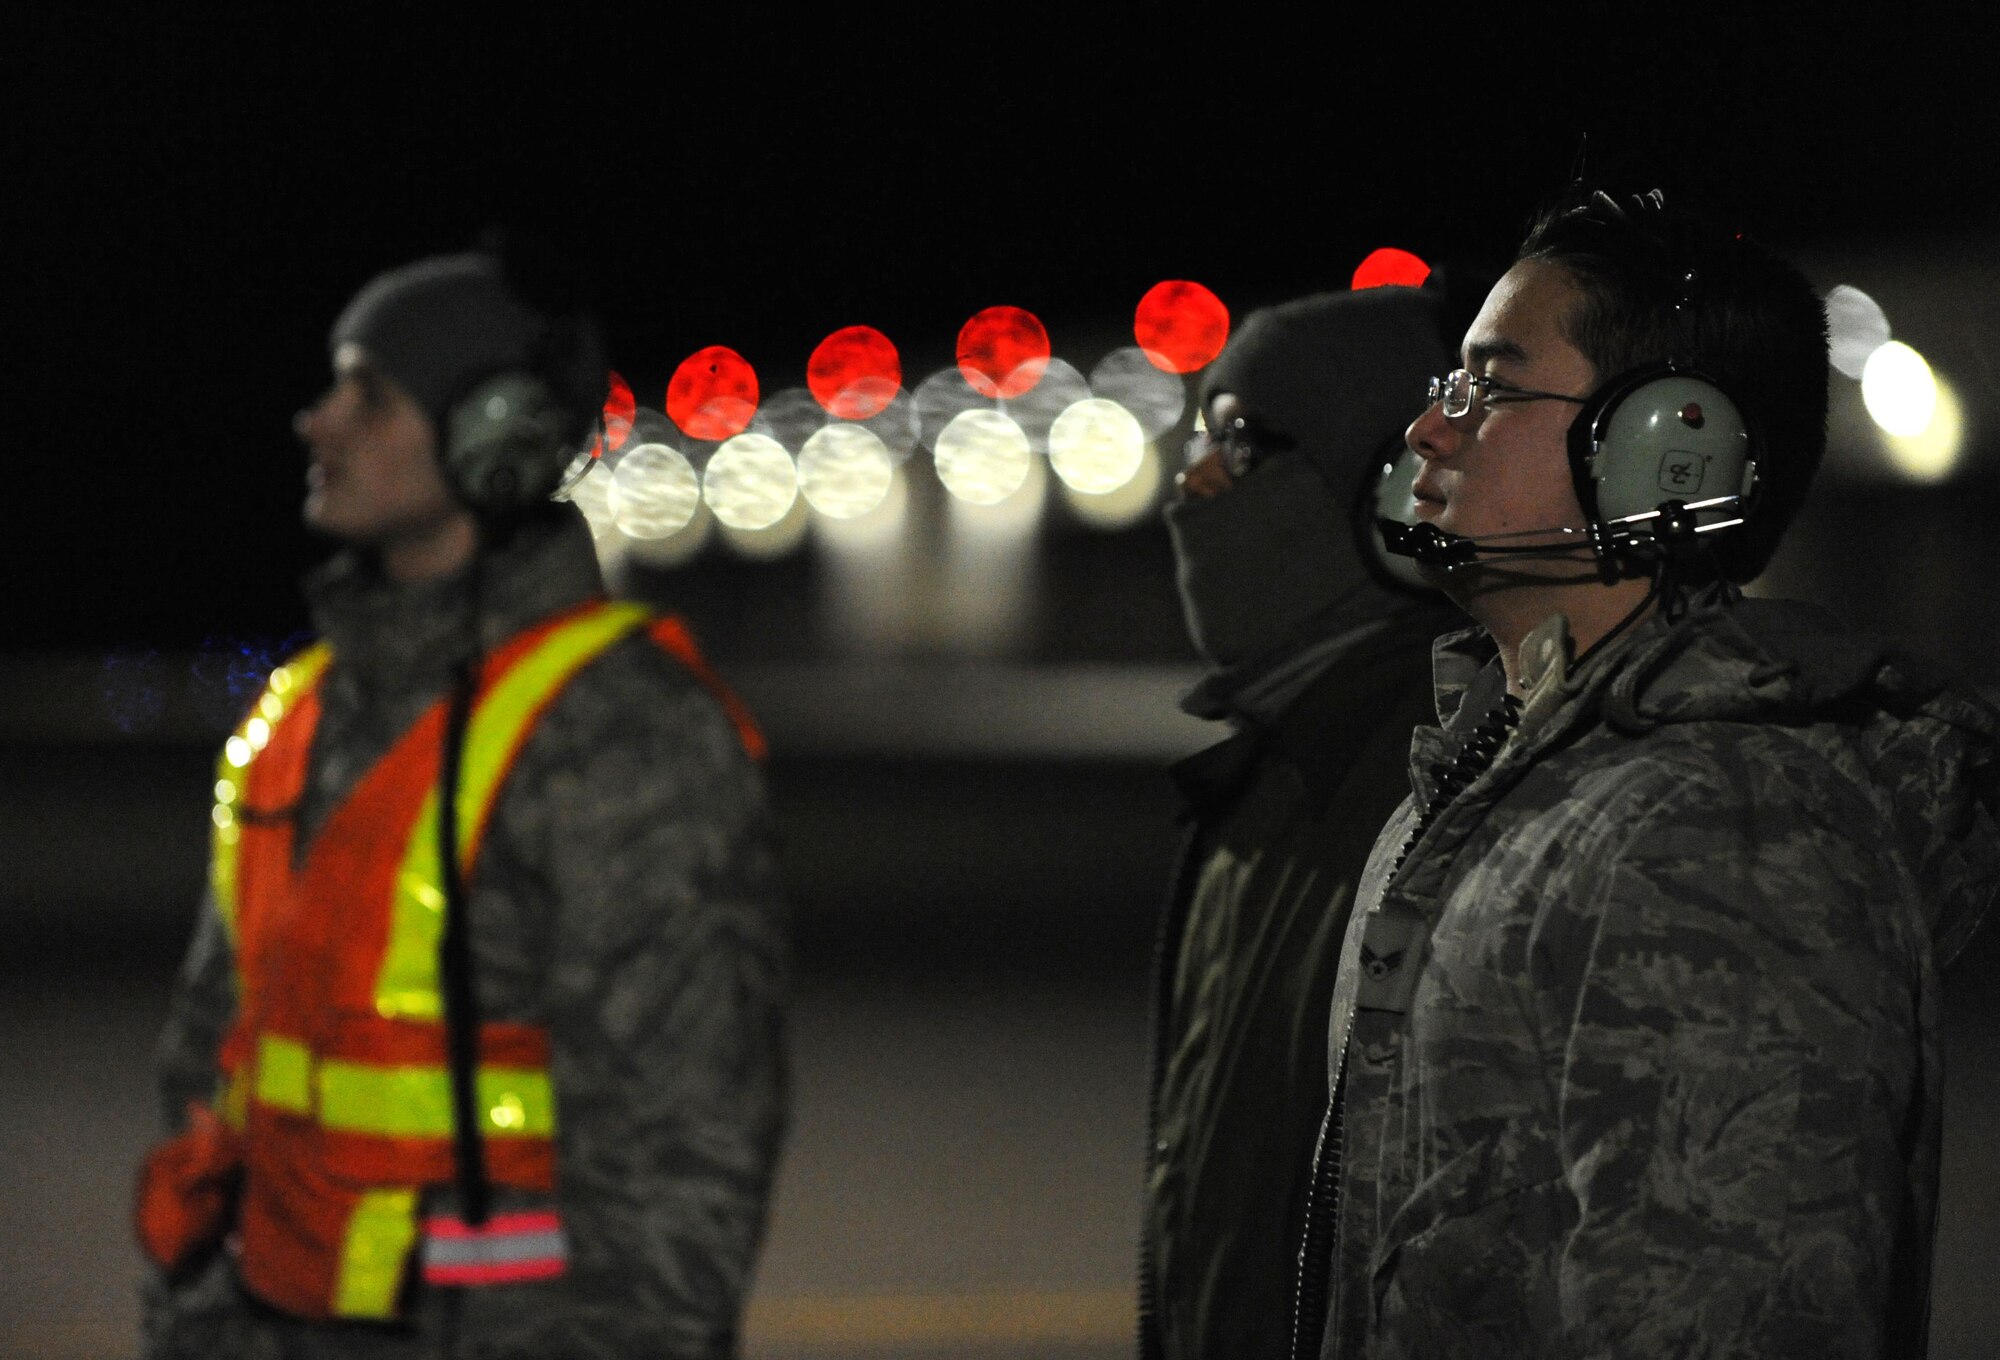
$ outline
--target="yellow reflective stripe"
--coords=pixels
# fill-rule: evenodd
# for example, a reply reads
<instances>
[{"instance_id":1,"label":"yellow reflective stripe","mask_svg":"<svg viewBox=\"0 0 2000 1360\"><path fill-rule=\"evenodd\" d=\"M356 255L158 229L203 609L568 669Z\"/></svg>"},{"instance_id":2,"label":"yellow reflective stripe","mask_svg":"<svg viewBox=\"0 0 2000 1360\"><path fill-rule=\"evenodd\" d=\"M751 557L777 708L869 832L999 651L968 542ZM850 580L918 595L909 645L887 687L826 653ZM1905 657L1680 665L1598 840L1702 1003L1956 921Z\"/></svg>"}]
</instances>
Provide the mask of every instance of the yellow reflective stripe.
<instances>
[{"instance_id":1,"label":"yellow reflective stripe","mask_svg":"<svg viewBox=\"0 0 2000 1360\"><path fill-rule=\"evenodd\" d=\"M553 631L501 678L473 713L466 739L458 800L459 824L468 829L478 825L490 805L517 741L535 709L578 669L631 632L647 624L650 614L642 605L619 603L601 607ZM461 838L462 867L470 871L470 835Z\"/></svg>"},{"instance_id":2,"label":"yellow reflective stripe","mask_svg":"<svg viewBox=\"0 0 2000 1360\"><path fill-rule=\"evenodd\" d=\"M392 1137L449 1138L453 1129L449 1069L424 1066L381 1066L329 1059L320 1065L318 1077L320 1123L327 1129ZM554 1103L548 1074L535 1069L481 1067L477 1072L476 1093L482 1133L488 1137L551 1137L554 1131Z\"/></svg>"},{"instance_id":3,"label":"yellow reflective stripe","mask_svg":"<svg viewBox=\"0 0 2000 1360\"><path fill-rule=\"evenodd\" d=\"M250 765L288 709L314 685L332 657L329 646L317 642L271 673L263 696L227 741L218 764L212 818L210 884L215 905L233 944L235 936L240 828L237 820Z\"/></svg>"},{"instance_id":4,"label":"yellow reflective stripe","mask_svg":"<svg viewBox=\"0 0 2000 1360\"><path fill-rule=\"evenodd\" d=\"M311 1108L312 1053L303 1042L269 1033L259 1035L256 1060L255 1097L259 1103L295 1113L309 1113Z\"/></svg>"},{"instance_id":5,"label":"yellow reflective stripe","mask_svg":"<svg viewBox=\"0 0 2000 1360\"><path fill-rule=\"evenodd\" d=\"M332 1305L334 1315L361 1318L390 1318L395 1316L405 1263L417 1239L417 1190L409 1187L365 1190L348 1223Z\"/></svg>"},{"instance_id":6,"label":"yellow reflective stripe","mask_svg":"<svg viewBox=\"0 0 2000 1360\"><path fill-rule=\"evenodd\" d=\"M642 605L607 604L554 630L507 671L478 703L466 733L457 803L462 867L470 873L475 828L482 825L522 732L541 703L582 666L651 619ZM410 834L396 879L388 943L375 991L377 1013L386 1018L437 1020L443 1016L437 963L444 913L443 879L437 853L439 802L434 789L426 798Z\"/></svg>"}]
</instances>

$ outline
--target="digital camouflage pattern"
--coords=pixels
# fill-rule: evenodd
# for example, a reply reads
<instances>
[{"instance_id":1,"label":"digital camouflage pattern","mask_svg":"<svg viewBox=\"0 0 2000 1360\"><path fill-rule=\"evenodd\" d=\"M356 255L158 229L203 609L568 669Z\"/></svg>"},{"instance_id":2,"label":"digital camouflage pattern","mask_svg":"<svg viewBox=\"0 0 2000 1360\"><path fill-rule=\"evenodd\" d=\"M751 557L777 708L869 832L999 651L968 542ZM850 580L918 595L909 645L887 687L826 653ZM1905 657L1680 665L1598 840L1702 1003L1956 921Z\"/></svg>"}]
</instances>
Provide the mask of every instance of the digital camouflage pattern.
<instances>
[{"instance_id":1,"label":"digital camouflage pattern","mask_svg":"<svg viewBox=\"0 0 2000 1360\"><path fill-rule=\"evenodd\" d=\"M1523 645L1527 706L1513 739L1391 872L1441 762L1501 696L1501 681L1483 633L1443 639L1436 664L1442 729L1420 728L1411 751L1415 794L1383 832L1364 874L1336 985L1329 1059L1340 1073L1338 1210L1324 1357L1904 1357L1921 1354L1937 1188L1941 1092L1938 971L1978 925L2000 881L1994 710L1803 604L1723 600L1710 591L1677 623L1656 617L1622 645L1571 675L1559 618Z\"/></svg>"},{"instance_id":2,"label":"digital camouflage pattern","mask_svg":"<svg viewBox=\"0 0 2000 1360\"><path fill-rule=\"evenodd\" d=\"M296 1323L245 1300L222 1259L172 1290L154 1281L146 1302L149 1357L535 1357L722 1356L732 1354L784 1125L785 1076L780 1033L789 965L762 781L717 702L681 665L640 633L619 643L577 674L543 716L500 795L472 883L470 918L480 1007L485 1018L547 1025L557 1112L558 1202L571 1258L565 1278L534 1284L417 1292L410 1326ZM464 580L395 588L344 557L311 585L316 618L334 648L300 828L302 845L364 772L449 685L451 659L461 654L471 603ZM587 531L566 506L558 520L525 529L505 550L484 557L477 589L485 645L601 592ZM178 1127L188 1102L213 1095L217 1046L233 1016L234 965L212 904L204 903L160 1048L167 1126ZM496 1211L532 1202L523 1192L499 1190ZM425 1211L451 1209L450 1190L427 1193Z\"/></svg>"}]
</instances>

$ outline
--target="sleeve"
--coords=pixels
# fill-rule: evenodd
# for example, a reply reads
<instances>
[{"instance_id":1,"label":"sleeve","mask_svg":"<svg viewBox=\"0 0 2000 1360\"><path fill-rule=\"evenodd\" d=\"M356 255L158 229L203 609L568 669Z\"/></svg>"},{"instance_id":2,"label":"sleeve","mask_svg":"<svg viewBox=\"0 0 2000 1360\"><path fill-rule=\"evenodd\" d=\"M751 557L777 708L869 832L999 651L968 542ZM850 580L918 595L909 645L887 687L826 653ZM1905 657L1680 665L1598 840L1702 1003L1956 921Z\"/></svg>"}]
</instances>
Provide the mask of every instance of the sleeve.
<instances>
[{"instance_id":1,"label":"sleeve","mask_svg":"<svg viewBox=\"0 0 2000 1360\"><path fill-rule=\"evenodd\" d=\"M1570 1021L1559 1098L1563 1165L1578 1211L1558 1268L1564 1328L1583 1356L1881 1356L1899 1239L1912 1231L1909 1185L1912 1133L1924 1117L1931 1039L1920 1019L1920 949L1896 923L1909 913L1909 884L1859 837L1833 829L1866 825L1859 796L1816 789L1775 794L1754 784L1772 773L1687 783L1626 823L1576 891L1575 937L1557 952L1582 964L1559 984Z\"/></svg>"},{"instance_id":2,"label":"sleeve","mask_svg":"<svg viewBox=\"0 0 2000 1360\"><path fill-rule=\"evenodd\" d=\"M545 1000L557 1110L558 1201L569 1242L570 1270L553 1288L539 1288L522 1325L497 1330L490 1355L516 1357L726 1356L733 1353L785 1122L786 1076L782 1036L788 973L787 946L761 776L715 700L647 641L608 654L553 705L534 741L556 765L538 775L526 811L535 819L541 884L553 917L542 940L549 954Z\"/></svg>"},{"instance_id":3,"label":"sleeve","mask_svg":"<svg viewBox=\"0 0 2000 1360\"><path fill-rule=\"evenodd\" d=\"M217 1061L223 1038L234 1017L236 1002L233 951L211 894L203 894L191 943L178 973L157 1050L157 1076L160 1101L164 1144L188 1128L190 1103L213 1104L218 1080ZM147 1356L180 1353L178 1339L193 1335L201 1316L223 1317L229 1314L231 1294L221 1286L229 1278L218 1253L211 1256L207 1268L193 1267L186 1278L169 1283L157 1269L148 1269L140 1281L140 1309ZM141 1167L134 1188L143 1202L145 1175Z\"/></svg>"},{"instance_id":4,"label":"sleeve","mask_svg":"<svg viewBox=\"0 0 2000 1360\"><path fill-rule=\"evenodd\" d=\"M189 1102L211 1103L216 1095L218 1057L224 1036L234 1018L236 1002L233 949L211 893L204 893L189 948L179 969L157 1051L157 1069L163 1128L171 1134L185 1125Z\"/></svg>"}]
</instances>

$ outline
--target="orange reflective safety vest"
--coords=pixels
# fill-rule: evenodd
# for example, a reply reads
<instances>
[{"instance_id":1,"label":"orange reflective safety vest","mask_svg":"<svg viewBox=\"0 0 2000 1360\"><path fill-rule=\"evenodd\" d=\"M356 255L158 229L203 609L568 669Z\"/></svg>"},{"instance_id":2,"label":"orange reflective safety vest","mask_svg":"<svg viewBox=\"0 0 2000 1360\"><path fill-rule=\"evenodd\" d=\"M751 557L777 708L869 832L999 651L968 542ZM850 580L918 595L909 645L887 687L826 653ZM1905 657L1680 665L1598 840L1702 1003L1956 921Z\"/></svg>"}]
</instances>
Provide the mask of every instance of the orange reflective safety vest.
<instances>
[{"instance_id":1,"label":"orange reflective safety vest","mask_svg":"<svg viewBox=\"0 0 2000 1360\"><path fill-rule=\"evenodd\" d=\"M303 794L328 649L314 645L275 672L251 714L224 747L213 814L212 894L236 950L238 1017L220 1052L222 1120L239 1132L245 1171L237 1219L242 1282L263 1300L299 1317L392 1318L424 1230L418 1212L422 1189L453 1181L452 1100L438 960L446 899L438 854L438 779L449 704L436 702L364 776L295 860L295 811ZM707 668L682 624L631 605L596 602L527 630L486 658L469 718L457 797L463 877L473 884L484 831L510 769L541 714L576 670L640 628L690 668L721 701L755 759L764 745L747 711ZM543 1028L495 1020L480 1025L475 1090L491 1183L545 1193L554 1190L556 1111ZM485 1264L456 1227L439 1229L433 1279L457 1283L500 1282L561 1273L563 1246L553 1214L502 1216L521 1231Z\"/></svg>"}]
</instances>

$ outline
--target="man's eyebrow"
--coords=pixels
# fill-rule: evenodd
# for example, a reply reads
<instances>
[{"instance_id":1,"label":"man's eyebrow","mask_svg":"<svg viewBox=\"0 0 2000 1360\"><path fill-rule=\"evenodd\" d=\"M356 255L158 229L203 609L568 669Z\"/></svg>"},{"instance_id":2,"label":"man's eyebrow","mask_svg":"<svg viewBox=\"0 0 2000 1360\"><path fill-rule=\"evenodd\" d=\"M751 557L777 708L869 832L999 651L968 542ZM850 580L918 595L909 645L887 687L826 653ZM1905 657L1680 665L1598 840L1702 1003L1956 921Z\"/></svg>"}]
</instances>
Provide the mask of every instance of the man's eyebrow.
<instances>
[{"instance_id":1,"label":"man's eyebrow","mask_svg":"<svg viewBox=\"0 0 2000 1360\"><path fill-rule=\"evenodd\" d=\"M1474 342L1466 347L1465 362L1468 367L1477 368L1497 359L1525 362L1528 356L1520 346L1511 340L1501 339Z\"/></svg>"}]
</instances>

